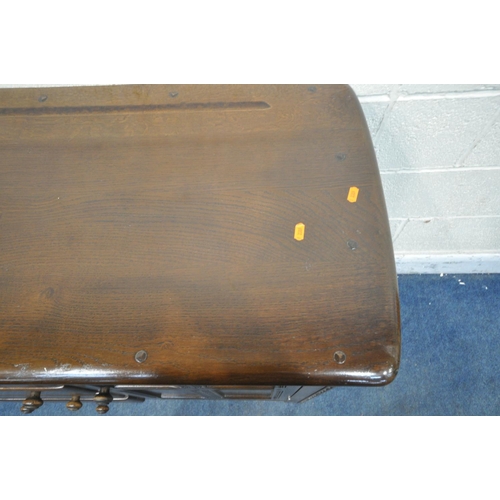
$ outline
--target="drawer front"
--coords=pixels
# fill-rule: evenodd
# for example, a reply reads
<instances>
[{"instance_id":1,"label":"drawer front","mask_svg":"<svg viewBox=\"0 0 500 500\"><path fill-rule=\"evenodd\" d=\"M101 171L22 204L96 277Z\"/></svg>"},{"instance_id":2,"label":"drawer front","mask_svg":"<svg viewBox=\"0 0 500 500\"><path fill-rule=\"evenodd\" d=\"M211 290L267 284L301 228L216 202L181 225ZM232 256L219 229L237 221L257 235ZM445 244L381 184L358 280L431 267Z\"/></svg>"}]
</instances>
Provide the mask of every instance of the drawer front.
<instances>
[{"instance_id":1,"label":"drawer front","mask_svg":"<svg viewBox=\"0 0 500 500\"><path fill-rule=\"evenodd\" d=\"M83 403L96 403L97 412L103 414L109 412L109 404L124 402L138 403L143 402L147 399L180 400L263 400L293 403L300 403L324 392L329 388L321 387L291 386L230 386L226 385L212 386L187 386L179 385L157 386L148 386L124 385L111 388L102 388L91 386L8 386L0 387L0 401L6 401L23 403L20 408L23 413L33 413L45 403L56 402L66 403L68 410L77 411L81 408Z\"/></svg>"}]
</instances>

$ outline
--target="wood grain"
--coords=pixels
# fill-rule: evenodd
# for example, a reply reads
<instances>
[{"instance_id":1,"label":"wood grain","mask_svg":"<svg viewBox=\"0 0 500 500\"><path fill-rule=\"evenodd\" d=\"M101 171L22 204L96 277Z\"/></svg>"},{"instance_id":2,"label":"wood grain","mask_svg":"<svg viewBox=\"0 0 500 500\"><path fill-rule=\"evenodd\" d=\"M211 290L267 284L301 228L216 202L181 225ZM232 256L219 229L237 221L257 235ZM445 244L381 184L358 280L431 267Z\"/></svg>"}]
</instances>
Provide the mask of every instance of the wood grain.
<instances>
[{"instance_id":1,"label":"wood grain","mask_svg":"<svg viewBox=\"0 0 500 500\"><path fill-rule=\"evenodd\" d=\"M0 384L81 384L291 385L384 384L394 380L399 365L400 335L398 292L390 232L380 178L371 141L358 101L349 86L270 85L154 86L131 86L0 90ZM293 233L298 222L305 225L305 240L298 242ZM357 203L347 201L352 186L360 188ZM138 364L134 356L140 349L149 353L146 362ZM338 350L346 353L346 362L340 366L333 357Z\"/></svg>"}]
</instances>

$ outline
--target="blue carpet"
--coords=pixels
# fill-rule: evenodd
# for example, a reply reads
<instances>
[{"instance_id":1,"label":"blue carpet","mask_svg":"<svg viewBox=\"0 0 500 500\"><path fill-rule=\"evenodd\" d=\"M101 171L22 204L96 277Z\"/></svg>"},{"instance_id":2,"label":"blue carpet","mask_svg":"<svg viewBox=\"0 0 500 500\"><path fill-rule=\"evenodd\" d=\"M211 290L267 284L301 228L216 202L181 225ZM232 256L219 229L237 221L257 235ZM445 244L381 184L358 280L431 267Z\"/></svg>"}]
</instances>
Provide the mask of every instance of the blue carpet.
<instances>
[{"instance_id":1,"label":"blue carpet","mask_svg":"<svg viewBox=\"0 0 500 500\"><path fill-rule=\"evenodd\" d=\"M399 276L401 302L403 351L400 371L395 383L383 388L336 388L305 404L295 405L271 402L209 401L149 401L143 404L111 405L110 415L284 415L301 415L305 416L326 415L500 415L500 275L431 276ZM35 415L69 415L63 403L47 403ZM0 403L0 415L19 415L19 403ZM95 415L95 404L87 404L77 415Z\"/></svg>"}]
</instances>

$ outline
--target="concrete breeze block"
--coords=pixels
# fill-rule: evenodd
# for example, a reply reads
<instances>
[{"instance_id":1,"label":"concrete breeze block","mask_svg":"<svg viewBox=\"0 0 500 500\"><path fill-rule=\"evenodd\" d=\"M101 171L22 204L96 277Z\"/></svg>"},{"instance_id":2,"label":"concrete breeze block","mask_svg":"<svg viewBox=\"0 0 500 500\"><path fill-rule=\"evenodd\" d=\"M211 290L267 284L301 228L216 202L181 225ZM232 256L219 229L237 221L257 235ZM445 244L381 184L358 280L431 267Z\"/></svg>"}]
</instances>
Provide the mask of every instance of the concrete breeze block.
<instances>
[{"instance_id":1,"label":"concrete breeze block","mask_svg":"<svg viewBox=\"0 0 500 500\"><path fill-rule=\"evenodd\" d=\"M449 99L405 101L398 101L382 126L376 145L377 154L381 170L396 170L417 169L454 166L461 156L469 150L488 124L492 120L500 105L500 96L481 99Z\"/></svg>"},{"instance_id":2,"label":"concrete breeze block","mask_svg":"<svg viewBox=\"0 0 500 500\"><path fill-rule=\"evenodd\" d=\"M483 167L500 166L500 117L499 115L496 121L490 130L486 133L484 137L465 160L464 165L470 167Z\"/></svg>"},{"instance_id":3,"label":"concrete breeze block","mask_svg":"<svg viewBox=\"0 0 500 500\"><path fill-rule=\"evenodd\" d=\"M421 172L398 174L384 173L382 177L387 206L390 218L443 217L466 216L485 216L500 215L500 167L493 170L462 170L439 172Z\"/></svg>"},{"instance_id":4,"label":"concrete breeze block","mask_svg":"<svg viewBox=\"0 0 500 500\"><path fill-rule=\"evenodd\" d=\"M389 103L363 103L362 107L368 126L373 140L376 134L380 127L382 120L387 109Z\"/></svg>"},{"instance_id":5,"label":"concrete breeze block","mask_svg":"<svg viewBox=\"0 0 500 500\"><path fill-rule=\"evenodd\" d=\"M446 253L455 254L459 253L470 254L493 253L500 249L500 215L499 217L483 218L474 217L468 218L442 219L435 219L428 222L421 220L410 220L406 225L395 243L395 252L401 254L427 254Z\"/></svg>"},{"instance_id":6,"label":"concrete breeze block","mask_svg":"<svg viewBox=\"0 0 500 500\"><path fill-rule=\"evenodd\" d=\"M491 90L495 90L500 89L500 84L403 84L401 88L401 93L408 94L419 94L440 93L463 92Z\"/></svg>"}]
</instances>

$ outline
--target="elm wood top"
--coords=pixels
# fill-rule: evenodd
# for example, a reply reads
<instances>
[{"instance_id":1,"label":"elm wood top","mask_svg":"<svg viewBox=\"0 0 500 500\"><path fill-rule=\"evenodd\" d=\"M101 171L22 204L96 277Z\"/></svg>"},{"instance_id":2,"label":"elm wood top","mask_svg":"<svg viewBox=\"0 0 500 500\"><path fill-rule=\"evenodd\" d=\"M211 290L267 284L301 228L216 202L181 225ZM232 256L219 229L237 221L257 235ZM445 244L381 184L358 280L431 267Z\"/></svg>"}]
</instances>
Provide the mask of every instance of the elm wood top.
<instances>
[{"instance_id":1,"label":"elm wood top","mask_svg":"<svg viewBox=\"0 0 500 500\"><path fill-rule=\"evenodd\" d=\"M114 384L291 385L384 384L394 379L399 365L400 337L398 292L390 231L378 169L369 133L359 104L350 87L337 85L136 85L132 86L0 90L0 383L7 384ZM294 240L295 226L305 224L305 240ZM350 187L361 189L356 204L347 200ZM149 354L143 364L135 361L136 352L143 350ZM337 351L345 353L345 364L334 361Z\"/></svg>"}]
</instances>

